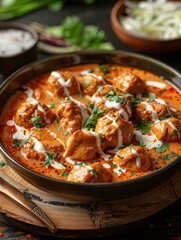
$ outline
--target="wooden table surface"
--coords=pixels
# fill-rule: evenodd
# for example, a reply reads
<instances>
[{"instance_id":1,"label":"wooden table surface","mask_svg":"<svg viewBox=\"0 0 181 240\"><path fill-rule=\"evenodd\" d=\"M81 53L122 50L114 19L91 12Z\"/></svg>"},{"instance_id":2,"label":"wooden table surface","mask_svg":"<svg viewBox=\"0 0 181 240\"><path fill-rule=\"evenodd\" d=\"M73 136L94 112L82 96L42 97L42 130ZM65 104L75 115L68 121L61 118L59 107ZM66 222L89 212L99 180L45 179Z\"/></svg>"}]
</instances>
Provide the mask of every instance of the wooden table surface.
<instances>
[{"instance_id":1,"label":"wooden table surface","mask_svg":"<svg viewBox=\"0 0 181 240\"><path fill-rule=\"evenodd\" d=\"M94 24L105 30L109 40L113 43L116 49L131 52L137 52L117 39L111 28L110 19L110 12L112 7L116 2L116 0L96 0L95 4L89 6L82 3L82 1L72 0L65 0L66 3L64 7L60 12L56 13L50 12L47 8L39 10L17 19L14 20L17 21L29 24L33 21L39 22L43 24L54 25L58 25L66 16L71 15L79 15L85 24ZM147 222L138 228L134 229L130 229L130 231L105 238L103 239L112 240L139 240L143 239L150 240L181 240L181 201L179 201L173 206L171 206L155 216ZM0 215L0 239L17 240L25 240L29 239L36 240L50 239L50 238L34 235L28 232L21 232L16 228L8 226L9 222L4 217L3 215ZM169 65L177 70L181 71L181 51L176 53L161 56L157 55L153 55L151 56ZM40 59L49 56L50 54L39 52L37 57Z\"/></svg>"}]
</instances>

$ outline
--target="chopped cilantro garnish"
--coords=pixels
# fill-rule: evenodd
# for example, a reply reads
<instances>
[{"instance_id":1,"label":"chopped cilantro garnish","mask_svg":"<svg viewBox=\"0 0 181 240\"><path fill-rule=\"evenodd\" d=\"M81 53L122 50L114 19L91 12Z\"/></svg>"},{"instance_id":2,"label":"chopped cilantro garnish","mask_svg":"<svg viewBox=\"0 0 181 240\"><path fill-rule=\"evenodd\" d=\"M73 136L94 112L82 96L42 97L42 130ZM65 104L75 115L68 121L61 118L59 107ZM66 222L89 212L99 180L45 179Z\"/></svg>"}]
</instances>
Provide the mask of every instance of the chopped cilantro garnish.
<instances>
[{"instance_id":1,"label":"chopped cilantro garnish","mask_svg":"<svg viewBox=\"0 0 181 240\"><path fill-rule=\"evenodd\" d=\"M63 103L69 103L73 102L73 101L69 99L65 99L64 98Z\"/></svg>"},{"instance_id":2,"label":"chopped cilantro garnish","mask_svg":"<svg viewBox=\"0 0 181 240\"><path fill-rule=\"evenodd\" d=\"M80 98L83 98L84 96L81 90L79 93Z\"/></svg>"},{"instance_id":3,"label":"chopped cilantro garnish","mask_svg":"<svg viewBox=\"0 0 181 240\"><path fill-rule=\"evenodd\" d=\"M65 169L61 175L63 177L65 177L70 173L66 170Z\"/></svg>"},{"instance_id":4,"label":"chopped cilantro garnish","mask_svg":"<svg viewBox=\"0 0 181 240\"><path fill-rule=\"evenodd\" d=\"M55 108L55 107L58 103L59 102L54 102L50 104L49 107L51 108Z\"/></svg>"},{"instance_id":5,"label":"chopped cilantro garnish","mask_svg":"<svg viewBox=\"0 0 181 240\"><path fill-rule=\"evenodd\" d=\"M22 192L25 193L29 191L29 188L26 188L22 189Z\"/></svg>"},{"instance_id":6,"label":"chopped cilantro garnish","mask_svg":"<svg viewBox=\"0 0 181 240\"><path fill-rule=\"evenodd\" d=\"M69 134L69 131L64 131L63 135L66 136Z\"/></svg>"},{"instance_id":7,"label":"chopped cilantro garnish","mask_svg":"<svg viewBox=\"0 0 181 240\"><path fill-rule=\"evenodd\" d=\"M45 126L40 117L41 116L35 116L31 118L31 120L36 129L44 128L44 126Z\"/></svg>"},{"instance_id":8,"label":"chopped cilantro garnish","mask_svg":"<svg viewBox=\"0 0 181 240\"><path fill-rule=\"evenodd\" d=\"M178 136L179 132L178 134L178 130L174 129L172 132L172 133L174 136Z\"/></svg>"},{"instance_id":9,"label":"chopped cilantro garnish","mask_svg":"<svg viewBox=\"0 0 181 240\"><path fill-rule=\"evenodd\" d=\"M63 130L62 129L62 127L58 126L57 129L59 131Z\"/></svg>"},{"instance_id":10,"label":"chopped cilantro garnish","mask_svg":"<svg viewBox=\"0 0 181 240\"><path fill-rule=\"evenodd\" d=\"M157 153L163 153L167 151L168 149L169 151L169 144L165 142L163 142L162 146L157 148L155 148Z\"/></svg>"},{"instance_id":11,"label":"chopped cilantro garnish","mask_svg":"<svg viewBox=\"0 0 181 240\"><path fill-rule=\"evenodd\" d=\"M87 79L87 80L84 81L84 86L87 88L89 86L90 82L91 81Z\"/></svg>"},{"instance_id":12,"label":"chopped cilantro garnish","mask_svg":"<svg viewBox=\"0 0 181 240\"><path fill-rule=\"evenodd\" d=\"M61 121L58 119L56 119L55 122L58 123Z\"/></svg>"},{"instance_id":13,"label":"chopped cilantro garnish","mask_svg":"<svg viewBox=\"0 0 181 240\"><path fill-rule=\"evenodd\" d=\"M121 103L126 105L127 104L127 100L124 98L123 98L113 90L111 90L107 93L106 98L108 98L109 101L113 101L117 103Z\"/></svg>"},{"instance_id":14,"label":"chopped cilantro garnish","mask_svg":"<svg viewBox=\"0 0 181 240\"><path fill-rule=\"evenodd\" d=\"M105 142L106 138L105 140L105 137L103 133L99 133L99 134L101 138L101 142Z\"/></svg>"},{"instance_id":15,"label":"chopped cilantro garnish","mask_svg":"<svg viewBox=\"0 0 181 240\"><path fill-rule=\"evenodd\" d=\"M140 142L140 147L145 147L147 145L143 142Z\"/></svg>"},{"instance_id":16,"label":"chopped cilantro garnish","mask_svg":"<svg viewBox=\"0 0 181 240\"><path fill-rule=\"evenodd\" d=\"M22 147L23 146L29 141L30 137L31 136L27 137L26 139L20 139L22 140L18 139L14 139L13 142L13 146L16 147Z\"/></svg>"},{"instance_id":17,"label":"chopped cilantro garnish","mask_svg":"<svg viewBox=\"0 0 181 240\"><path fill-rule=\"evenodd\" d=\"M169 160L173 158L175 158L179 156L180 156L180 155L173 152L169 152L171 153L165 155L161 155L160 157L165 160Z\"/></svg>"},{"instance_id":18,"label":"chopped cilantro garnish","mask_svg":"<svg viewBox=\"0 0 181 240\"><path fill-rule=\"evenodd\" d=\"M141 98L132 98L131 101L132 107L135 108L137 107L137 104L141 103Z\"/></svg>"},{"instance_id":19,"label":"chopped cilantro garnish","mask_svg":"<svg viewBox=\"0 0 181 240\"><path fill-rule=\"evenodd\" d=\"M143 97L149 98L149 101L147 102L151 102L150 103L154 101L156 98L153 94L143 94Z\"/></svg>"},{"instance_id":20,"label":"chopped cilantro garnish","mask_svg":"<svg viewBox=\"0 0 181 240\"><path fill-rule=\"evenodd\" d=\"M0 167L5 167L3 166L7 165L6 160L5 162L4 160L0 162Z\"/></svg>"},{"instance_id":21,"label":"chopped cilantro garnish","mask_svg":"<svg viewBox=\"0 0 181 240\"><path fill-rule=\"evenodd\" d=\"M97 86L95 87L96 91L101 91L105 88L102 86Z\"/></svg>"},{"instance_id":22,"label":"chopped cilantro garnish","mask_svg":"<svg viewBox=\"0 0 181 240\"><path fill-rule=\"evenodd\" d=\"M95 105L92 111L92 113L84 123L83 126L89 130L93 130L95 128L97 121L99 117L103 116L103 114L107 111L97 107L97 105Z\"/></svg>"},{"instance_id":23,"label":"chopped cilantro garnish","mask_svg":"<svg viewBox=\"0 0 181 240\"><path fill-rule=\"evenodd\" d=\"M150 131L150 129L149 125L145 123L141 118L140 120L139 120L137 125L141 132L145 134L146 133Z\"/></svg>"},{"instance_id":24,"label":"chopped cilantro garnish","mask_svg":"<svg viewBox=\"0 0 181 240\"><path fill-rule=\"evenodd\" d=\"M99 65L99 69L105 74L109 73L111 69L106 65L104 63L103 65Z\"/></svg>"},{"instance_id":25,"label":"chopped cilantro garnish","mask_svg":"<svg viewBox=\"0 0 181 240\"><path fill-rule=\"evenodd\" d=\"M112 163L108 164L113 168L117 167L116 166L116 164Z\"/></svg>"},{"instance_id":26,"label":"chopped cilantro garnish","mask_svg":"<svg viewBox=\"0 0 181 240\"><path fill-rule=\"evenodd\" d=\"M54 162L54 158L57 157L57 154L50 152L45 152L46 156L45 163L45 165L48 169L53 162Z\"/></svg>"},{"instance_id":27,"label":"chopped cilantro garnish","mask_svg":"<svg viewBox=\"0 0 181 240\"><path fill-rule=\"evenodd\" d=\"M120 158L122 158L124 157L119 154L116 155Z\"/></svg>"},{"instance_id":28,"label":"chopped cilantro garnish","mask_svg":"<svg viewBox=\"0 0 181 240\"><path fill-rule=\"evenodd\" d=\"M98 175L97 171L94 169L91 170L91 175L96 176Z\"/></svg>"}]
</instances>

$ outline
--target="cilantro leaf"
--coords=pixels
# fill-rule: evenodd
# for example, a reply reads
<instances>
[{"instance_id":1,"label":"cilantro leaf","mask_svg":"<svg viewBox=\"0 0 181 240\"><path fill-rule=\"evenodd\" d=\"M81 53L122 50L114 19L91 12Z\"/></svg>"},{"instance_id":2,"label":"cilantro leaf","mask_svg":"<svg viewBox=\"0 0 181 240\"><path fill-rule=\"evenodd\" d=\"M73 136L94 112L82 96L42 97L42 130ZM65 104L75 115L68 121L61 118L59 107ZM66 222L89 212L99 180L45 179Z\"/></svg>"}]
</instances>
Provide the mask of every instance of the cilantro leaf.
<instances>
[{"instance_id":1,"label":"cilantro leaf","mask_svg":"<svg viewBox=\"0 0 181 240\"><path fill-rule=\"evenodd\" d=\"M131 103L133 108L136 108L137 106L137 104L141 103L141 98L131 98Z\"/></svg>"},{"instance_id":2,"label":"cilantro leaf","mask_svg":"<svg viewBox=\"0 0 181 240\"><path fill-rule=\"evenodd\" d=\"M3 166L7 165L6 161L2 160L1 162L0 160L0 167L5 167Z\"/></svg>"},{"instance_id":3,"label":"cilantro leaf","mask_svg":"<svg viewBox=\"0 0 181 240\"><path fill-rule=\"evenodd\" d=\"M19 139L14 139L13 142L13 146L16 147L22 147L23 146L29 141L30 137L30 136L26 138L21 140Z\"/></svg>"},{"instance_id":4,"label":"cilantro leaf","mask_svg":"<svg viewBox=\"0 0 181 240\"><path fill-rule=\"evenodd\" d=\"M121 103L125 105L127 104L127 100L124 98L123 98L113 90L111 90L107 93L106 98L108 98L109 101L113 101L117 103Z\"/></svg>"},{"instance_id":5,"label":"cilantro leaf","mask_svg":"<svg viewBox=\"0 0 181 240\"><path fill-rule=\"evenodd\" d=\"M101 65L99 65L99 68L104 74L109 73L111 69L105 64Z\"/></svg>"},{"instance_id":6,"label":"cilantro leaf","mask_svg":"<svg viewBox=\"0 0 181 240\"><path fill-rule=\"evenodd\" d=\"M89 86L90 82L91 81L87 79L87 80L84 81L84 86L87 88Z\"/></svg>"},{"instance_id":7,"label":"cilantro leaf","mask_svg":"<svg viewBox=\"0 0 181 240\"><path fill-rule=\"evenodd\" d=\"M105 88L102 86L97 86L95 87L96 91L101 91Z\"/></svg>"},{"instance_id":8,"label":"cilantro leaf","mask_svg":"<svg viewBox=\"0 0 181 240\"><path fill-rule=\"evenodd\" d=\"M92 113L84 123L83 126L89 130L93 130L95 128L97 121L99 117L103 116L103 114L107 111L100 108L96 107L98 106L96 104L93 109Z\"/></svg>"},{"instance_id":9,"label":"cilantro leaf","mask_svg":"<svg viewBox=\"0 0 181 240\"><path fill-rule=\"evenodd\" d=\"M150 131L150 129L149 125L145 123L141 118L140 120L139 120L137 125L141 132L145 134Z\"/></svg>"},{"instance_id":10,"label":"cilantro leaf","mask_svg":"<svg viewBox=\"0 0 181 240\"><path fill-rule=\"evenodd\" d=\"M98 174L96 170L94 169L91 170L91 175L93 176L97 176Z\"/></svg>"},{"instance_id":11,"label":"cilantro leaf","mask_svg":"<svg viewBox=\"0 0 181 240\"><path fill-rule=\"evenodd\" d=\"M57 157L57 154L50 152L45 152L46 156L45 163L45 165L48 169L53 162L54 162L54 158Z\"/></svg>"},{"instance_id":12,"label":"cilantro leaf","mask_svg":"<svg viewBox=\"0 0 181 240\"><path fill-rule=\"evenodd\" d=\"M173 158L175 158L181 155L179 154L174 153L176 152L170 152L170 153L165 155L161 155L160 157L165 160L169 160Z\"/></svg>"},{"instance_id":13,"label":"cilantro leaf","mask_svg":"<svg viewBox=\"0 0 181 240\"><path fill-rule=\"evenodd\" d=\"M45 126L40 117L41 116L35 116L31 118L31 120L36 129L44 128Z\"/></svg>"},{"instance_id":14,"label":"cilantro leaf","mask_svg":"<svg viewBox=\"0 0 181 240\"><path fill-rule=\"evenodd\" d=\"M157 153L163 153L167 151L168 149L169 151L169 144L165 142L163 142L162 146L157 148L155 148Z\"/></svg>"},{"instance_id":15,"label":"cilantro leaf","mask_svg":"<svg viewBox=\"0 0 181 240\"><path fill-rule=\"evenodd\" d=\"M63 177L65 177L70 173L66 170L65 169L61 175Z\"/></svg>"},{"instance_id":16,"label":"cilantro leaf","mask_svg":"<svg viewBox=\"0 0 181 240\"><path fill-rule=\"evenodd\" d=\"M148 94L150 93L147 94L143 94L143 97L148 98L149 98L149 101L147 102L151 102L150 103L154 101L156 98L156 96L152 94Z\"/></svg>"}]
</instances>

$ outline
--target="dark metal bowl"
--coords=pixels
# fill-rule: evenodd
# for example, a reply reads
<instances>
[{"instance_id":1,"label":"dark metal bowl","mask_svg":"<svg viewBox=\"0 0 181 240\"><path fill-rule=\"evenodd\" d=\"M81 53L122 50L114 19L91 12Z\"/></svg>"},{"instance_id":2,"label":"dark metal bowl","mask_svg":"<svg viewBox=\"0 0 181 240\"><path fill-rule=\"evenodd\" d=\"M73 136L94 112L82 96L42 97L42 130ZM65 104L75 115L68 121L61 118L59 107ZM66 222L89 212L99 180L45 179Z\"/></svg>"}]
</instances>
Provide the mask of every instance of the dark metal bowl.
<instances>
[{"instance_id":1,"label":"dark metal bowl","mask_svg":"<svg viewBox=\"0 0 181 240\"><path fill-rule=\"evenodd\" d=\"M179 168L181 165L181 157L176 158L173 162L162 168L144 176L135 179L122 181L123 182L109 183L78 183L63 181L44 176L25 167L10 155L1 142L0 144L0 150L10 166L20 175L29 182L37 187L57 195L61 195L62 197L71 198L75 200L101 200L120 199L140 194L153 188L168 180ZM181 75L176 71L170 67L158 61L151 58L136 54L117 51L87 51L82 52L78 52L59 55L42 60L26 66L17 71L8 78L5 81L1 86L0 93L0 110L2 113L9 96L16 90L24 84L25 84L32 79L54 70L82 64L95 63L102 64L108 63L119 64L127 66L134 67L149 71L154 73L157 75L162 76L170 82L174 84L177 88L181 89Z\"/></svg>"}]
</instances>

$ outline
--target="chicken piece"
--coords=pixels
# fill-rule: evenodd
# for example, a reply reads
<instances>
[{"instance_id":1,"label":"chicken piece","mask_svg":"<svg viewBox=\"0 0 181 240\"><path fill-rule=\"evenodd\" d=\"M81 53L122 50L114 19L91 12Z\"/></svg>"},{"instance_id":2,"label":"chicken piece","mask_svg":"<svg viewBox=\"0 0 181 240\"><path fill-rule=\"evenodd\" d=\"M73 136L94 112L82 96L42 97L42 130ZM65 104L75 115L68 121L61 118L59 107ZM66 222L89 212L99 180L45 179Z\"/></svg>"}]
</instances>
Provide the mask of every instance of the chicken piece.
<instances>
[{"instance_id":1,"label":"chicken piece","mask_svg":"<svg viewBox=\"0 0 181 240\"><path fill-rule=\"evenodd\" d=\"M109 113L104 116L98 119L95 129L95 132L103 136L104 136L104 140L102 144L110 147L114 147L118 145L126 144L130 143L131 140L133 136L134 130L133 124L129 121L125 120L120 117L118 117L118 113L116 112L110 111Z\"/></svg>"},{"instance_id":2,"label":"chicken piece","mask_svg":"<svg viewBox=\"0 0 181 240\"><path fill-rule=\"evenodd\" d=\"M46 157L46 156L45 152L49 152L54 153L60 156L62 156L64 152L64 146L63 142L59 139L52 136L52 134L51 134L44 129L38 129L40 130L36 131L35 130L30 133L32 133L31 135L27 141L22 147L22 150L21 150L28 159L35 159L38 161L44 161Z\"/></svg>"},{"instance_id":3,"label":"chicken piece","mask_svg":"<svg viewBox=\"0 0 181 240\"><path fill-rule=\"evenodd\" d=\"M119 111L123 119L129 120L131 118L132 114L131 103L129 97L126 97L126 95L124 93L120 92L110 85L105 85L103 89L99 91L98 91L92 96L90 100L92 104L97 104L99 108L107 110L105 111L107 112L112 110L117 111Z\"/></svg>"},{"instance_id":4,"label":"chicken piece","mask_svg":"<svg viewBox=\"0 0 181 240\"><path fill-rule=\"evenodd\" d=\"M39 117L39 122L41 122L42 126L46 123L50 123L54 121L56 116L55 115L49 107L47 107L44 103L40 103L36 102L35 104L32 100L32 102L23 102L18 109L15 115L14 120L17 125L27 128L33 127L32 117Z\"/></svg>"},{"instance_id":5,"label":"chicken piece","mask_svg":"<svg viewBox=\"0 0 181 240\"><path fill-rule=\"evenodd\" d=\"M134 74L130 73L124 73L117 78L116 78L114 82L113 81L114 86L120 90L133 94L137 94L145 92L144 91L146 86L143 80L138 76Z\"/></svg>"},{"instance_id":6,"label":"chicken piece","mask_svg":"<svg viewBox=\"0 0 181 240\"><path fill-rule=\"evenodd\" d=\"M82 125L82 116L81 111L77 104L73 102L66 100L68 101L64 100L66 101L61 102L59 106L58 106L56 110L56 115L58 116L58 120L60 117L60 125L65 129L69 129L69 132L72 133L76 131L81 129Z\"/></svg>"},{"instance_id":7,"label":"chicken piece","mask_svg":"<svg viewBox=\"0 0 181 240\"><path fill-rule=\"evenodd\" d=\"M98 147L96 141L96 137L92 134L89 132L84 132L80 130L79 130L75 132L74 132L72 136L68 139L67 144L67 148L65 152L65 157L69 157L73 159L83 161L90 160L94 158L98 152Z\"/></svg>"},{"instance_id":8,"label":"chicken piece","mask_svg":"<svg viewBox=\"0 0 181 240\"><path fill-rule=\"evenodd\" d=\"M138 103L133 115L134 115L134 117L137 121L140 119L141 119L146 122L149 121L153 121L164 118L169 114L171 113L169 112L168 111L168 107L165 102L159 101L161 102L159 102L155 100L151 102L149 102L149 99L147 99L143 98L141 102L142 103ZM163 104L164 103L166 104Z\"/></svg>"},{"instance_id":9,"label":"chicken piece","mask_svg":"<svg viewBox=\"0 0 181 240\"><path fill-rule=\"evenodd\" d=\"M85 91L91 94L91 95L95 93L96 91L96 86L101 86L105 84L105 81L102 76L98 76L94 74L89 74L82 76L78 77L79 82L80 80L81 85Z\"/></svg>"},{"instance_id":10,"label":"chicken piece","mask_svg":"<svg viewBox=\"0 0 181 240\"><path fill-rule=\"evenodd\" d=\"M47 81L47 85L49 89L54 95L59 97L71 95L78 94L80 90L80 86L79 82L76 78L71 72L67 71L53 71L49 77Z\"/></svg>"},{"instance_id":11,"label":"chicken piece","mask_svg":"<svg viewBox=\"0 0 181 240\"><path fill-rule=\"evenodd\" d=\"M68 181L85 183L89 183L93 182L97 183L104 182L110 182L112 178L112 176L110 172L102 166L103 165L99 163L95 163L90 166L75 166L69 175L68 180Z\"/></svg>"},{"instance_id":12,"label":"chicken piece","mask_svg":"<svg viewBox=\"0 0 181 240\"><path fill-rule=\"evenodd\" d=\"M181 139L181 120L174 118L170 118L165 120L164 120L154 123L151 127L152 132L155 134L158 140L161 140L169 142L170 141L179 141L177 140Z\"/></svg>"},{"instance_id":13,"label":"chicken piece","mask_svg":"<svg viewBox=\"0 0 181 240\"><path fill-rule=\"evenodd\" d=\"M136 146L132 146L134 147L127 147L121 150L120 151L120 152L113 157L113 161L119 166L127 169L133 171L147 171L151 169L152 169L153 165L147 153L147 149L144 147Z\"/></svg>"}]
</instances>

